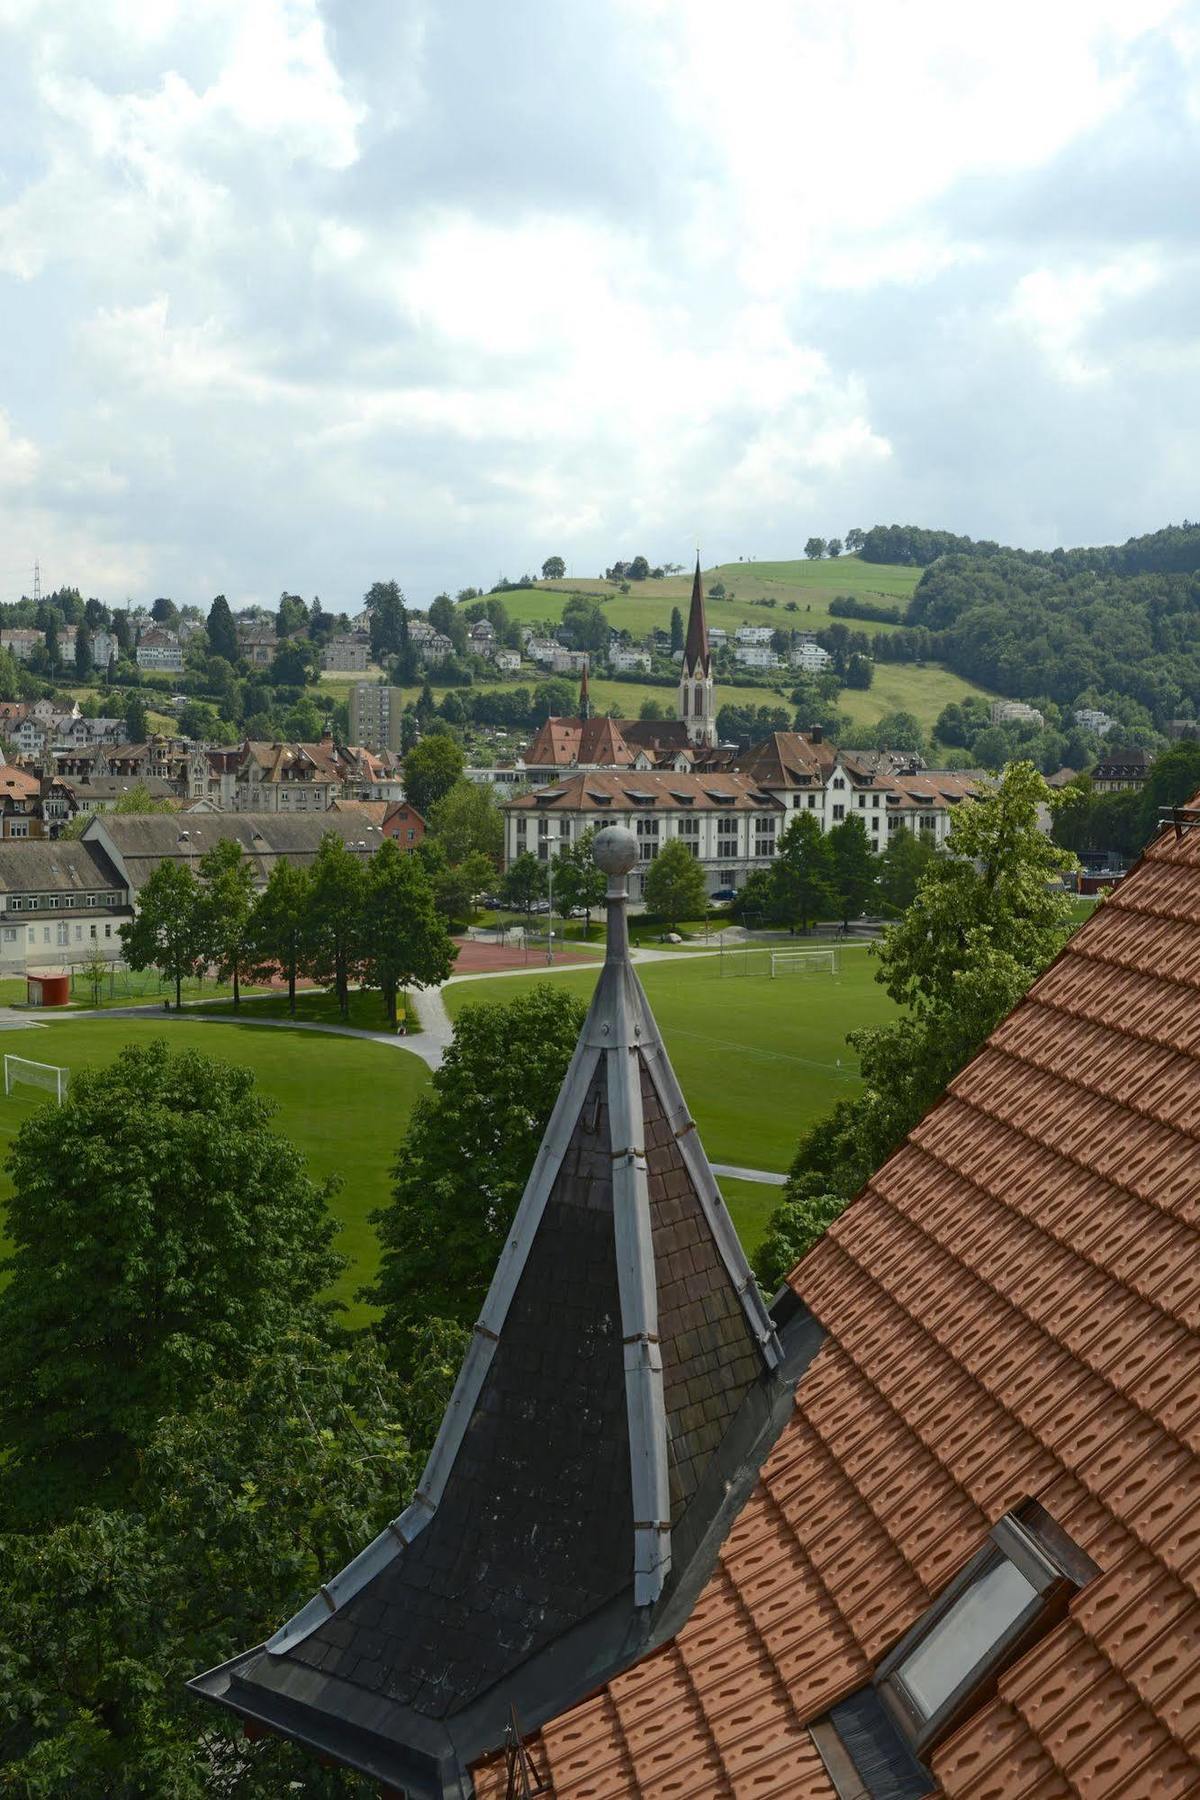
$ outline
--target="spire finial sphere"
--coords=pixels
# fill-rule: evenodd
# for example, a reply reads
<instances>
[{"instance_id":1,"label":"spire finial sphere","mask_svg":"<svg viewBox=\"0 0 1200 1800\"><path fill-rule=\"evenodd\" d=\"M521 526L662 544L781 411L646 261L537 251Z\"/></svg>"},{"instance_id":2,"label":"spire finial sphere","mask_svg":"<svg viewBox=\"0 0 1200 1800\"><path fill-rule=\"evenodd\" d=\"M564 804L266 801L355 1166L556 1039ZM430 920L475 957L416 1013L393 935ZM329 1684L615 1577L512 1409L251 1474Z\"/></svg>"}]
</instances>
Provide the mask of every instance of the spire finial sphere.
<instances>
[{"instance_id":1,"label":"spire finial sphere","mask_svg":"<svg viewBox=\"0 0 1200 1800\"><path fill-rule=\"evenodd\" d=\"M593 856L596 864L603 872L611 876L625 875L632 870L638 859L638 843L633 833L624 827L614 825L602 829L596 836L593 843Z\"/></svg>"}]
</instances>

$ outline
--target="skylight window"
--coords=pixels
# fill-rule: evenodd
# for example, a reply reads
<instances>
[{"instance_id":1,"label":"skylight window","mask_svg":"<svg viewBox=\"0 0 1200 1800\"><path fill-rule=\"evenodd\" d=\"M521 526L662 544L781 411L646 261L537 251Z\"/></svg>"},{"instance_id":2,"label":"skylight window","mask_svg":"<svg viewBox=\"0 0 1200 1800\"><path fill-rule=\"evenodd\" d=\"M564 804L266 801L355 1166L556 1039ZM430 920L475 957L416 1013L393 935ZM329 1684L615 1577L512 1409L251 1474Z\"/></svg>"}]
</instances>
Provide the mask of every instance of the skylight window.
<instances>
[{"instance_id":1,"label":"skylight window","mask_svg":"<svg viewBox=\"0 0 1200 1800\"><path fill-rule=\"evenodd\" d=\"M878 1666L874 1681L810 1727L837 1793L846 1800L911 1800L934 1785L920 1760L985 1701L999 1675L1058 1623L1074 1592L1098 1572L1091 1560L1067 1537L1041 1505L1028 1500L994 1525L986 1542Z\"/></svg>"}]
</instances>

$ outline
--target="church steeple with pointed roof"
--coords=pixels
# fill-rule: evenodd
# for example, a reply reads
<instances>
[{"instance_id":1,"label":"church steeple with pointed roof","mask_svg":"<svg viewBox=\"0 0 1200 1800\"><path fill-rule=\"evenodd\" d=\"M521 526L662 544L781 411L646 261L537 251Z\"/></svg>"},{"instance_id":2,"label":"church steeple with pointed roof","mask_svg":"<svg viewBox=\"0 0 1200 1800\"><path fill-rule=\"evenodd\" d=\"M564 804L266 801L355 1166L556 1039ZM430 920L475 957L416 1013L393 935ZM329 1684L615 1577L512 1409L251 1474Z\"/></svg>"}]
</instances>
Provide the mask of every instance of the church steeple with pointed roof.
<instances>
[{"instance_id":1,"label":"church steeple with pointed roof","mask_svg":"<svg viewBox=\"0 0 1200 1800\"><path fill-rule=\"evenodd\" d=\"M704 605L704 600L699 553L697 555L679 685L679 715L687 730L689 743L711 749L717 743L714 684Z\"/></svg>"},{"instance_id":2,"label":"church steeple with pointed roof","mask_svg":"<svg viewBox=\"0 0 1200 1800\"><path fill-rule=\"evenodd\" d=\"M612 826L596 836L595 860L608 877L607 958L433 1449L414 1497L393 1522L266 1643L194 1681L198 1693L410 1796L466 1796L469 1761L500 1742L513 1705L530 1726L677 1627L675 1616L728 1526L733 1497L783 1424L792 1404L780 1341L746 1261L628 952L627 877L639 854L632 832Z\"/></svg>"}]
</instances>

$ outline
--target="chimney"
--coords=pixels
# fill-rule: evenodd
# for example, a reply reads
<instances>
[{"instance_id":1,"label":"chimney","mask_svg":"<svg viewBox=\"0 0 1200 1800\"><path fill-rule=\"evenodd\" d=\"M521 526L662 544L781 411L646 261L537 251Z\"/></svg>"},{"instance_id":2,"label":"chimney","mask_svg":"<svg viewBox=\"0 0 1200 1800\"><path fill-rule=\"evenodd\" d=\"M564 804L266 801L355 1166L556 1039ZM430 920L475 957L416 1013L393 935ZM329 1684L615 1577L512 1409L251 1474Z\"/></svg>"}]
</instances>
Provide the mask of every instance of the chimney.
<instances>
[{"instance_id":1,"label":"chimney","mask_svg":"<svg viewBox=\"0 0 1200 1800\"><path fill-rule=\"evenodd\" d=\"M818 745L823 741L823 728L818 725L812 725L806 734L811 744Z\"/></svg>"}]
</instances>

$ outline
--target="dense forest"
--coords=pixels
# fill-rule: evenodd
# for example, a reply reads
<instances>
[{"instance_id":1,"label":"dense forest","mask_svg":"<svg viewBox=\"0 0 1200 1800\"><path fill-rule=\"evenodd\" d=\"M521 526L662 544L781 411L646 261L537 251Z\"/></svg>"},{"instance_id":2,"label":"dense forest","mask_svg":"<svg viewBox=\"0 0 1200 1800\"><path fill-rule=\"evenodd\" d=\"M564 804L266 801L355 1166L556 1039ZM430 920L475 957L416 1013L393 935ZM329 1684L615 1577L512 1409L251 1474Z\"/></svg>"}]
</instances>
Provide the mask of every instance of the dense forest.
<instances>
[{"instance_id":1,"label":"dense forest","mask_svg":"<svg viewBox=\"0 0 1200 1800\"><path fill-rule=\"evenodd\" d=\"M1200 526L1185 522L1119 545L1042 552L1017 550L912 527L875 527L864 535L864 558L926 565L905 614L905 625L922 629L929 654L964 677L1015 698L1043 697L1064 708L1093 704L1128 718L1130 701L1145 712L1144 724L1161 732L1172 719L1195 717L1200 708Z\"/></svg>"}]
</instances>

